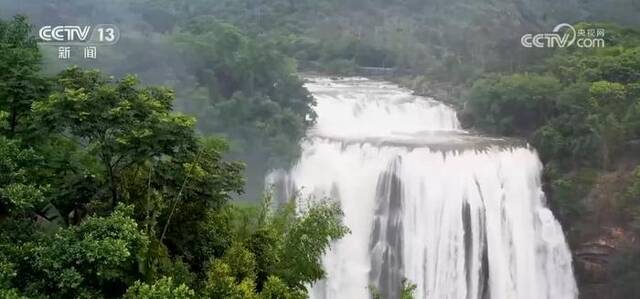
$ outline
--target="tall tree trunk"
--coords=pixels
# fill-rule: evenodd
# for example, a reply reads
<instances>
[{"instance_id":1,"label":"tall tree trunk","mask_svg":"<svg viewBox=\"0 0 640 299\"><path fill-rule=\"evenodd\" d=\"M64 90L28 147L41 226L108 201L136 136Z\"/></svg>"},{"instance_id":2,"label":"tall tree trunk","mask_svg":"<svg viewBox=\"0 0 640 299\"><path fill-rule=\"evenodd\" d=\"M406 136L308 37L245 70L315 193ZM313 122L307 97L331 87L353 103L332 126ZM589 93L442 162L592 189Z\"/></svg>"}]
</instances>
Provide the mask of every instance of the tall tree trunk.
<instances>
[{"instance_id":1,"label":"tall tree trunk","mask_svg":"<svg viewBox=\"0 0 640 299\"><path fill-rule=\"evenodd\" d=\"M109 188L111 192L111 207L114 208L117 203L118 199L118 195L117 190L115 175L113 167L111 164L111 158L108 158L107 155L103 155L103 162L106 168L109 181Z\"/></svg>"}]
</instances>

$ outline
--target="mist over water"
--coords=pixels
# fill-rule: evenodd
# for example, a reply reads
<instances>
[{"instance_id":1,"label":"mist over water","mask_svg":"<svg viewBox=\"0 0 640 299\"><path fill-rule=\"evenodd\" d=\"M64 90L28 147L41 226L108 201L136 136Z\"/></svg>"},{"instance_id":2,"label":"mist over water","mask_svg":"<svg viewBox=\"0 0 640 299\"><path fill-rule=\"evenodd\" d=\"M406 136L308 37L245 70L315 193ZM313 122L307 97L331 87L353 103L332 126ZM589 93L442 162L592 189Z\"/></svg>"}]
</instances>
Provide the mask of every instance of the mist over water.
<instances>
[{"instance_id":1,"label":"mist over water","mask_svg":"<svg viewBox=\"0 0 640 299\"><path fill-rule=\"evenodd\" d=\"M352 233L334 244L323 260L328 278L312 286L312 298L369 298L369 287L375 287L385 299L399 298L402 279L406 279L417 286L416 298L577 298L577 289L572 269L571 256L560 225L546 206L540 180L542 166L534 150L504 141L475 136L461 130L454 110L433 100L415 96L408 91L387 83L358 79L331 80L324 78L313 78L307 87L317 99L318 122L303 144L303 153L299 162L288 172L273 173L267 180L283 183L280 191L290 195L294 188L301 188L302 197L331 197L339 201L345 214L345 223Z\"/></svg>"}]
</instances>

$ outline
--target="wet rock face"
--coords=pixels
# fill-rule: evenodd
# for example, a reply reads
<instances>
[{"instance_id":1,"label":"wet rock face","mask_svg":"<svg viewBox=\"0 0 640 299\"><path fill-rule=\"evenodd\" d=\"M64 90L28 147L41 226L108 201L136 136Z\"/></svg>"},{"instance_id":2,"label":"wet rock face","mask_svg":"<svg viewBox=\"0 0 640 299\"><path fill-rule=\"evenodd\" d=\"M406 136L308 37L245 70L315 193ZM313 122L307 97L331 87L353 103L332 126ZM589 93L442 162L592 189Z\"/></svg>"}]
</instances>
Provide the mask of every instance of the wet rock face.
<instances>
[{"instance_id":1,"label":"wet rock face","mask_svg":"<svg viewBox=\"0 0 640 299\"><path fill-rule=\"evenodd\" d=\"M615 254L616 249L613 245L604 243L587 243L582 245L575 253L576 259L575 264L578 275L581 282L588 284L606 283L609 279L608 274L609 273L608 269L609 261L612 255Z\"/></svg>"},{"instance_id":2,"label":"wet rock face","mask_svg":"<svg viewBox=\"0 0 640 299\"><path fill-rule=\"evenodd\" d=\"M612 294L612 283L615 278L611 275L614 260L622 254L624 249L637 246L635 236L630 232L620 227L608 227L602 229L599 235L577 246L574 251L574 265L575 271L580 287L580 298L589 299L600 299L615 298Z\"/></svg>"},{"instance_id":3,"label":"wet rock face","mask_svg":"<svg viewBox=\"0 0 640 299\"><path fill-rule=\"evenodd\" d=\"M463 110L462 112L458 114L459 120L462 128L465 129L470 129L474 127L475 121L474 117L470 112L466 111Z\"/></svg>"}]
</instances>

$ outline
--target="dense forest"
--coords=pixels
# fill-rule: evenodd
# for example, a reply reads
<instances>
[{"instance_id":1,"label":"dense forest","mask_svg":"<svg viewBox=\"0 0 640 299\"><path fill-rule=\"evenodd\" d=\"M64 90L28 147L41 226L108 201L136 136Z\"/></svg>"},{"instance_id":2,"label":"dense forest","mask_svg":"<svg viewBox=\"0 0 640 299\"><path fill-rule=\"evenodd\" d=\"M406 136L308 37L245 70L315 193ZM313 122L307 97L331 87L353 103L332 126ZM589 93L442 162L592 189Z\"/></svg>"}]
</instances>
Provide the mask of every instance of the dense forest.
<instances>
[{"instance_id":1,"label":"dense forest","mask_svg":"<svg viewBox=\"0 0 640 299\"><path fill-rule=\"evenodd\" d=\"M488 74L473 83L466 97L466 111L475 122L475 127L485 132L527 138L539 152L545 165L545 180L550 204L562 222L574 252L574 263L584 287L582 296L589 296L588 285L592 283L601 287L604 280L613 284L612 298L634 298L640 291L633 282L639 278L637 261L640 251L635 239L638 234L640 170L639 164L640 112L640 32L607 25L607 48L558 51L524 71L511 74ZM615 253L607 258L593 259L593 253L598 247L615 248ZM596 292L594 298L602 297ZM586 27L594 25L580 24Z\"/></svg>"},{"instance_id":2,"label":"dense forest","mask_svg":"<svg viewBox=\"0 0 640 299\"><path fill-rule=\"evenodd\" d=\"M335 75L356 75L362 67L392 68L391 79L427 95L442 94L457 108L469 129L483 133L526 138L538 151L545 165L544 181L549 204L563 224L573 253L583 298L599 298L603 288L615 298L632 298L640 295L640 245L635 241L640 232L640 32L640 2L632 0L585 1L509 0L482 1L362 0L334 1L249 0L195 1L146 0L86 1L0 1L0 167L0 298L306 298L306 285L324 277L320 258L331 242L349 232L341 221L341 208L329 199L312 199L306 207L273 204L269 195L260 197L264 175L270 168L287 167L299 157L299 141L314 122L313 101L296 72L316 72ZM33 34L34 26L50 23L117 23L124 35L116 46L102 49L100 61L55 60L53 48L38 47ZM523 33L544 32L565 21L579 28L605 28L607 47L598 49L527 49L518 44ZM607 257L593 259L593 243L606 244ZM412 285L408 282L403 292L409 298Z\"/></svg>"},{"instance_id":3,"label":"dense forest","mask_svg":"<svg viewBox=\"0 0 640 299\"><path fill-rule=\"evenodd\" d=\"M277 298L305 298L307 284L324 277L320 257L331 242L349 231L342 225L340 208L330 200L317 199L302 207L296 207L293 201L274 210L268 195L261 205L230 204L231 195L243 192L242 164L221 159L228 145L220 138L203 136L195 132L193 118L173 111L174 93L165 87L141 86L135 76L116 78L106 76L98 71L70 68L54 76L45 76L40 73L40 54L30 26L22 16L0 23L0 108L0 231L0 297L5 298Z\"/></svg>"}]
</instances>

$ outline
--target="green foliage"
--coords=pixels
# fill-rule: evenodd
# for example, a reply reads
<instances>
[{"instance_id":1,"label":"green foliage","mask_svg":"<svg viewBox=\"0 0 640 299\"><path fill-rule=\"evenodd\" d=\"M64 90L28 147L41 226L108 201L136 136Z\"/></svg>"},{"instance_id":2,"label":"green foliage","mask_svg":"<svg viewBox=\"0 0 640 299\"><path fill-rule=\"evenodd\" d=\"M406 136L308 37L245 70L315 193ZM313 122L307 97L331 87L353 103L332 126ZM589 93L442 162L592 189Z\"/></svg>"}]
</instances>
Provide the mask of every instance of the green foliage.
<instances>
[{"instance_id":1,"label":"green foliage","mask_svg":"<svg viewBox=\"0 0 640 299\"><path fill-rule=\"evenodd\" d=\"M233 244L225 251L222 257L211 261L207 271L208 281L204 293L211 298L306 298L306 285L324 277L320 259L331 242L343 236L348 231L341 221L341 212L334 203L322 201L310 204L307 210L299 214L295 213L292 202L271 213L268 203L259 208L236 206L236 213L254 215L239 221L244 222L235 226L235 233L240 241Z\"/></svg>"},{"instance_id":2,"label":"green foliage","mask_svg":"<svg viewBox=\"0 0 640 299\"><path fill-rule=\"evenodd\" d=\"M281 247L282 249L280 234L272 225L271 227L262 227L255 230L247 241L248 248L254 253L256 261L256 280L258 288L262 288L268 280L270 276L276 272L279 263L282 258L288 258L280 255Z\"/></svg>"},{"instance_id":3,"label":"green foliage","mask_svg":"<svg viewBox=\"0 0 640 299\"><path fill-rule=\"evenodd\" d=\"M21 279L15 283L34 295L43 294L48 294L54 298L64 298L89 293L104 296L112 296L124 293L127 285L133 283L138 275L139 254L148 246L148 238L138 228L137 223L130 217L132 208L120 206L114 213L107 217L89 217L83 224L66 229L62 229L50 235L42 235L28 242L21 246L24 259L16 261L24 272L19 273Z\"/></svg>"},{"instance_id":4,"label":"green foliage","mask_svg":"<svg viewBox=\"0 0 640 299\"><path fill-rule=\"evenodd\" d=\"M499 134L529 133L552 117L555 113L555 107L554 98L561 86L558 80L552 77L533 74L516 74L508 76L495 76L477 81L471 90L468 101L478 127Z\"/></svg>"},{"instance_id":5,"label":"green foliage","mask_svg":"<svg viewBox=\"0 0 640 299\"><path fill-rule=\"evenodd\" d=\"M0 20L0 64L0 99L0 114L4 114L5 126L0 126L0 131L12 136L19 131L25 131L28 127L27 115L30 109L32 102L45 95L47 88L46 82L38 73L40 69L40 56L35 38L32 34L32 29L24 16L17 16L11 21Z\"/></svg>"},{"instance_id":6,"label":"green foliage","mask_svg":"<svg viewBox=\"0 0 640 299\"><path fill-rule=\"evenodd\" d=\"M7 130L9 127L9 118L10 114L9 113L4 111L0 111L0 129L5 130Z\"/></svg>"},{"instance_id":7,"label":"green foliage","mask_svg":"<svg viewBox=\"0 0 640 299\"><path fill-rule=\"evenodd\" d=\"M274 41L279 50L297 59L307 68L343 72L347 63L357 66L382 67L397 67L412 73L426 73L440 79L464 82L487 70L511 69L541 56L539 52L532 53L528 49L513 47L512 41L520 39L520 30L525 33L529 29L552 26L558 23L576 19L575 11L593 9L589 5L575 4L540 4L535 2L519 3L504 1L473 3L466 1L436 1L426 2L417 0L384 2L367 0L325 1L302 0L298 1L278 0L259 2L247 0L191 1L187 4L177 5L168 1L164 2L141 0L137 7L153 7L154 11L145 15L145 19L164 32L170 20L183 20L206 16L218 19L235 25L257 37ZM507 32L502 28L519 28Z\"/></svg>"},{"instance_id":8,"label":"green foliage","mask_svg":"<svg viewBox=\"0 0 640 299\"><path fill-rule=\"evenodd\" d=\"M587 118L587 123L592 127L600 141L603 167L605 169L609 167L611 159L619 150L625 138L625 128L623 127L622 120L626 111L627 104L625 100L626 96L625 88L622 84L603 81L593 82L589 92L590 96L589 100L592 112Z\"/></svg>"},{"instance_id":9,"label":"green foliage","mask_svg":"<svg viewBox=\"0 0 640 299\"><path fill-rule=\"evenodd\" d=\"M252 280L248 279L242 280L239 284L236 280L232 273L231 267L225 263L219 260L214 260L209 267L207 273L208 279L204 291L205 296L209 298L221 298L244 299L257 298L255 291L255 287Z\"/></svg>"},{"instance_id":10,"label":"green foliage","mask_svg":"<svg viewBox=\"0 0 640 299\"><path fill-rule=\"evenodd\" d=\"M208 17L199 17L185 25L182 32L175 37L175 43L193 58L189 62L197 76L197 85L192 94L207 98L195 101L200 104L185 103L186 111L195 115L201 120L198 127L202 132L223 134L231 140L235 150L242 156L260 155L263 160L274 159L269 165L283 165L296 158L298 149L298 140L303 137L305 130L314 122L314 115L311 109L313 100L294 73L295 65L269 43L255 40L245 35L237 28ZM206 90L205 94L196 94L200 88Z\"/></svg>"},{"instance_id":11,"label":"green foliage","mask_svg":"<svg viewBox=\"0 0 640 299\"><path fill-rule=\"evenodd\" d=\"M626 84L636 82L640 79L640 74L637 70L639 62L638 55L640 40L638 40L635 45L629 45L628 47L618 46L608 46L605 48L594 50L587 50L580 52L571 51L573 52L560 53L549 58L544 66L556 76L565 82L572 82L581 81L592 82L604 80ZM620 38L629 42L640 37L639 33L634 33Z\"/></svg>"},{"instance_id":12,"label":"green foliage","mask_svg":"<svg viewBox=\"0 0 640 299\"><path fill-rule=\"evenodd\" d=\"M0 298L7 299L28 299L27 297L21 296L17 290L13 289L0 289Z\"/></svg>"},{"instance_id":13,"label":"green foliage","mask_svg":"<svg viewBox=\"0 0 640 299\"><path fill-rule=\"evenodd\" d=\"M302 290L305 289L305 285L317 280L324 278L325 273L322 266L320 259L327 249L331 241L341 238L350 231L342 224L342 213L337 203L331 202L320 202L313 206L301 217L296 217L292 219L292 224L288 225L289 229L284 234L283 247L283 251L278 267L279 275L290 285L298 288Z\"/></svg>"},{"instance_id":14,"label":"green foliage","mask_svg":"<svg viewBox=\"0 0 640 299\"><path fill-rule=\"evenodd\" d=\"M192 151L195 146L195 140L192 129L194 123L193 119L171 113L173 93L165 88L150 87L141 89L136 86L139 82L131 75L117 82L104 78L98 71L84 71L77 68L73 68L61 73L58 79L59 88L46 99L33 104L34 115L40 127L61 134L72 133L74 140L96 156L102 164L104 175L108 180L113 204L118 200L119 179L126 168L138 165L144 160L185 151Z\"/></svg>"},{"instance_id":15,"label":"green foliage","mask_svg":"<svg viewBox=\"0 0 640 299\"><path fill-rule=\"evenodd\" d=\"M303 299L309 297L303 291L289 288L281 279L275 276L269 276L264 285L259 298L264 299Z\"/></svg>"},{"instance_id":16,"label":"green foliage","mask_svg":"<svg viewBox=\"0 0 640 299\"><path fill-rule=\"evenodd\" d=\"M402 284L401 294L400 298L403 299L411 299L415 298L415 294L414 294L417 287L417 285L411 282L406 279L403 279Z\"/></svg>"},{"instance_id":17,"label":"green foliage","mask_svg":"<svg viewBox=\"0 0 640 299\"><path fill-rule=\"evenodd\" d=\"M623 202L623 206L626 212L625 214L630 218L632 228L637 231L640 231L640 167L637 167L634 172L630 180L629 185L624 195Z\"/></svg>"},{"instance_id":18,"label":"green foliage","mask_svg":"<svg viewBox=\"0 0 640 299\"><path fill-rule=\"evenodd\" d=\"M399 298L404 299L411 299L415 298L415 291L417 287L418 286L405 278L402 281L400 290L398 290L399 296ZM381 294L379 290L374 286L369 286L368 288L372 298L375 299L383 299Z\"/></svg>"},{"instance_id":19,"label":"green foliage","mask_svg":"<svg viewBox=\"0 0 640 299\"><path fill-rule=\"evenodd\" d=\"M330 243L346 233L338 206L321 203L295 213L293 206L273 212L267 203L259 207L231 205L231 197L243 191L242 163L222 159L229 146L221 138L197 136L193 119L173 112L173 92L165 87L141 86L133 75L118 79L78 68L69 68L51 79L51 88L40 94L0 83L0 101L13 98L21 100L0 106L0 193L0 298L179 298L307 298L305 285L322 278L320 259ZM187 36L180 42L185 51L203 46L209 55L193 57L205 63L201 79L220 112L226 117L243 116L247 126L239 131L265 135L267 139L252 142L251 147L260 147L271 141L269 151L288 151L314 119L305 117L310 108L310 97L293 74L293 68L279 52L244 36L232 26L194 22ZM28 27L22 18L0 24L0 47L9 50L0 52L0 66L22 50L38 56L37 48L27 41ZM4 82L34 83L19 72L9 72ZM37 71L39 66L35 60L18 61L15 69ZM218 36L207 33L210 28L219 28ZM237 137L251 139L248 134L238 133ZM289 259L306 265L290 265ZM12 122L14 114L19 116L16 125Z\"/></svg>"},{"instance_id":20,"label":"green foliage","mask_svg":"<svg viewBox=\"0 0 640 299\"><path fill-rule=\"evenodd\" d=\"M8 212L21 214L33 211L42 206L45 200L43 195L47 192L47 187L38 185L32 181L36 164L41 162L41 158L33 149L22 149L17 141L7 139L6 137L0 136L0 177L0 214Z\"/></svg>"},{"instance_id":21,"label":"green foliage","mask_svg":"<svg viewBox=\"0 0 640 299\"><path fill-rule=\"evenodd\" d=\"M127 292L124 297L126 299L166 299L170 298L175 299L193 299L198 298L193 290L184 284L176 285L171 277L165 277L150 285L145 283L137 282L127 290Z\"/></svg>"},{"instance_id":22,"label":"green foliage","mask_svg":"<svg viewBox=\"0 0 640 299\"><path fill-rule=\"evenodd\" d=\"M553 161L566 169L582 166L599 166L607 170L622 150L626 141L638 137L639 114L637 110L640 97L637 86L640 82L638 46L640 42L640 33L605 24L579 24L576 28L606 28L609 45L605 48L586 49L572 48L558 51L541 65L535 68L539 73L530 73L507 75L493 74L475 82L467 98L467 107L474 117L477 128L499 134L524 135L538 148L545 162Z\"/></svg>"},{"instance_id":23,"label":"green foliage","mask_svg":"<svg viewBox=\"0 0 640 299\"><path fill-rule=\"evenodd\" d=\"M0 196L7 201L7 205L12 212L19 211L28 211L32 210L36 207L42 205L44 201L44 196L42 190L38 187L34 185L26 185L18 183L16 184L12 184L0 189Z\"/></svg>"},{"instance_id":24,"label":"green foliage","mask_svg":"<svg viewBox=\"0 0 640 299\"><path fill-rule=\"evenodd\" d=\"M230 247L226 250L222 258L223 262L230 266L231 270L231 275L235 277L240 281L247 279L255 281L256 264L255 257L254 253L249 250L239 243L235 243Z\"/></svg>"},{"instance_id":25,"label":"green foliage","mask_svg":"<svg viewBox=\"0 0 640 299\"><path fill-rule=\"evenodd\" d=\"M569 174L563 176L555 170L553 165L548 165L545 173L550 183L550 191L551 199L550 204L553 208L558 218L563 222L565 229L571 229L576 220L584 216L586 211L585 199L598 177L599 173L596 169L579 169Z\"/></svg>"}]
</instances>

